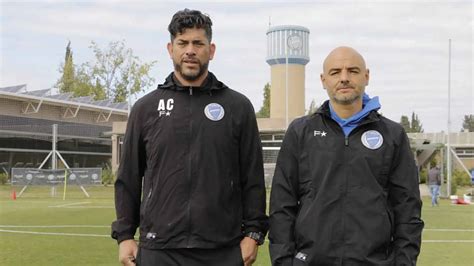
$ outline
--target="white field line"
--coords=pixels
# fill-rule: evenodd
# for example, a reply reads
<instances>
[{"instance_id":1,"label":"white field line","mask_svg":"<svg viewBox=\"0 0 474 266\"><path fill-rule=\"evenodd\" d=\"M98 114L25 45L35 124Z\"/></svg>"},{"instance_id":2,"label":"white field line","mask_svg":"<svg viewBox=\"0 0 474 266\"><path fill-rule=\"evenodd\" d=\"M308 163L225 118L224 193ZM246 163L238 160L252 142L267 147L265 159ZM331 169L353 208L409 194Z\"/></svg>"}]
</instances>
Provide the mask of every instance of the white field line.
<instances>
[{"instance_id":1,"label":"white field line","mask_svg":"<svg viewBox=\"0 0 474 266\"><path fill-rule=\"evenodd\" d=\"M0 201L1 203L5 203L18 204L16 205L23 204L27 204L25 203L32 204L36 204L53 203L58 201L51 201L53 200L48 201L42 200L25 200L20 198L20 201L19 199L15 200L7 199L8 200L1 199Z\"/></svg>"},{"instance_id":2,"label":"white field line","mask_svg":"<svg viewBox=\"0 0 474 266\"><path fill-rule=\"evenodd\" d=\"M0 228L108 228L111 226L109 225L1 225L0 223ZM432 229L428 228L422 230L426 231L430 231L449 232L474 232L474 229Z\"/></svg>"},{"instance_id":3,"label":"white field line","mask_svg":"<svg viewBox=\"0 0 474 266\"><path fill-rule=\"evenodd\" d=\"M45 232L23 231L11 230L6 230L0 229L0 234L1 232L10 233L25 234L44 235L64 236L71 236L90 237L105 237L109 238L111 237L110 235L90 234L67 233L63 233Z\"/></svg>"},{"instance_id":4,"label":"white field line","mask_svg":"<svg viewBox=\"0 0 474 266\"><path fill-rule=\"evenodd\" d=\"M77 206L79 205L90 204L93 202L77 202L73 203L70 203L66 204L47 206L50 208L70 208L70 209L74 208L93 209L112 209L115 207L113 206L108 205L102 206Z\"/></svg>"},{"instance_id":5,"label":"white field line","mask_svg":"<svg viewBox=\"0 0 474 266\"><path fill-rule=\"evenodd\" d=\"M110 228L110 226L104 225L0 225L0 228Z\"/></svg>"},{"instance_id":6,"label":"white field line","mask_svg":"<svg viewBox=\"0 0 474 266\"><path fill-rule=\"evenodd\" d=\"M422 243L474 243L474 240L422 240ZM266 238L265 242L269 242L268 238L267 240Z\"/></svg>"},{"instance_id":7,"label":"white field line","mask_svg":"<svg viewBox=\"0 0 474 266\"><path fill-rule=\"evenodd\" d=\"M423 231L432 231L449 232L474 232L474 229L423 229Z\"/></svg>"},{"instance_id":8,"label":"white field line","mask_svg":"<svg viewBox=\"0 0 474 266\"><path fill-rule=\"evenodd\" d=\"M60 207L60 208L77 209L112 209L115 207L113 206L69 206L67 207Z\"/></svg>"},{"instance_id":9,"label":"white field line","mask_svg":"<svg viewBox=\"0 0 474 266\"><path fill-rule=\"evenodd\" d=\"M78 205L89 204L93 202L76 202L74 203L70 203L66 204L56 205L49 206L47 207L54 208L54 207L59 208L66 207L76 205Z\"/></svg>"},{"instance_id":10,"label":"white field line","mask_svg":"<svg viewBox=\"0 0 474 266\"><path fill-rule=\"evenodd\" d=\"M91 237L105 237L109 238L110 236L111 235L90 234L67 233L43 232L25 231L10 230L6 230L0 229L0 232L10 233L25 234L43 235L64 236L70 236ZM423 240L422 243L474 243L474 240Z\"/></svg>"},{"instance_id":11,"label":"white field line","mask_svg":"<svg viewBox=\"0 0 474 266\"><path fill-rule=\"evenodd\" d=\"M422 243L474 243L474 240L422 240Z\"/></svg>"}]
</instances>

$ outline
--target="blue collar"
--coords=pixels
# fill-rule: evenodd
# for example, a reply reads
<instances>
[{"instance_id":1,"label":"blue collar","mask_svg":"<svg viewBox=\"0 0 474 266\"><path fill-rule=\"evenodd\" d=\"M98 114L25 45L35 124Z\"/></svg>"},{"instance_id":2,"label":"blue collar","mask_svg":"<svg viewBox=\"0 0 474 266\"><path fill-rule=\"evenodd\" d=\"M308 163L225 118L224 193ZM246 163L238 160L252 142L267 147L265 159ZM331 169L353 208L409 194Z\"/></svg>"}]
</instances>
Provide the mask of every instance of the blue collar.
<instances>
[{"instance_id":1,"label":"blue collar","mask_svg":"<svg viewBox=\"0 0 474 266\"><path fill-rule=\"evenodd\" d=\"M343 119L338 116L329 102L329 106L331 118L335 121L340 125L344 132L345 136L348 136L352 130L358 126L362 119L366 117L371 111L375 111L380 109L381 107L378 96L370 98L368 94L364 93L362 101L363 101L363 109L357 113L347 119Z\"/></svg>"}]
</instances>

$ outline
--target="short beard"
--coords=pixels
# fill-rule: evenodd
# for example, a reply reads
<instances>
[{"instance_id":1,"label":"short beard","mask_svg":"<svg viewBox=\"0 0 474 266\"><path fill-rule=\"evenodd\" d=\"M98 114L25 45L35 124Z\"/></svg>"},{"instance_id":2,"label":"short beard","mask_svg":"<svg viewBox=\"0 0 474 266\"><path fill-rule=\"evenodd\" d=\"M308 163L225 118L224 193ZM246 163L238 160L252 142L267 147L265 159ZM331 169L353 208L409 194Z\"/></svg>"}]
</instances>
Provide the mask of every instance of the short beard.
<instances>
[{"instance_id":1,"label":"short beard","mask_svg":"<svg viewBox=\"0 0 474 266\"><path fill-rule=\"evenodd\" d=\"M184 80L192 82L197 80L204 75L204 74L208 69L208 67L209 63L201 64L199 64L199 70L196 74L190 75L186 74L182 71L182 67L181 64L175 63L174 66L175 71L177 71L181 76Z\"/></svg>"},{"instance_id":2,"label":"short beard","mask_svg":"<svg viewBox=\"0 0 474 266\"><path fill-rule=\"evenodd\" d=\"M353 95L355 96L346 97L343 99L337 99L336 97L332 97L332 100L336 103L342 105L350 105L354 103L356 101L361 98L361 95Z\"/></svg>"}]
</instances>

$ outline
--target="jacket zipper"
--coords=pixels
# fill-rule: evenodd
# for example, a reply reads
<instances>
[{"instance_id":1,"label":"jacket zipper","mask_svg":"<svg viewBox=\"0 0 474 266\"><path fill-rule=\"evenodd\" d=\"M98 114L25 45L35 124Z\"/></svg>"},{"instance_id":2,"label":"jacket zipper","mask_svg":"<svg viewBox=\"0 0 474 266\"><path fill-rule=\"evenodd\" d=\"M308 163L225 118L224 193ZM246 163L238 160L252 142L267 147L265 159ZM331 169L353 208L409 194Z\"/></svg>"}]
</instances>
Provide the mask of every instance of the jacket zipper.
<instances>
[{"instance_id":1,"label":"jacket zipper","mask_svg":"<svg viewBox=\"0 0 474 266\"><path fill-rule=\"evenodd\" d=\"M151 197L153 188L151 187L147 196L147 200L146 204L148 204L148 202Z\"/></svg>"},{"instance_id":2,"label":"jacket zipper","mask_svg":"<svg viewBox=\"0 0 474 266\"><path fill-rule=\"evenodd\" d=\"M190 114L189 127L189 146L188 150L189 162L188 181L189 185L187 209L187 217L188 221L187 228L188 226L187 235L188 233L187 239L187 243L186 245L189 249L190 245L189 243L190 241L192 224L191 226L191 207L192 183L192 154L191 150L192 140L193 135L192 132L192 102L193 104L192 98L193 92L192 87L189 87L189 96L190 94L189 100L190 98L189 105Z\"/></svg>"},{"instance_id":3,"label":"jacket zipper","mask_svg":"<svg viewBox=\"0 0 474 266\"><path fill-rule=\"evenodd\" d=\"M152 195L152 190L153 190L152 186L151 186L147 195L145 199L144 208L144 214L146 215L147 208L151 197Z\"/></svg>"},{"instance_id":4,"label":"jacket zipper","mask_svg":"<svg viewBox=\"0 0 474 266\"><path fill-rule=\"evenodd\" d=\"M143 208L143 217L147 217L148 206L152 195L153 187L153 185L152 182L149 190L148 193L144 199ZM151 232L147 232L147 234L149 233ZM150 229L152 229L151 227Z\"/></svg>"},{"instance_id":5,"label":"jacket zipper","mask_svg":"<svg viewBox=\"0 0 474 266\"><path fill-rule=\"evenodd\" d=\"M342 204L342 210L343 208L342 215L342 239L340 263L339 265L343 265L344 264L345 252L346 238L345 240L346 222L346 218L344 214L346 213L345 208L346 210L346 203L348 191L348 185L349 173L348 169L345 169L345 180L343 193ZM343 160L346 161L347 155L349 151L349 136L347 135L343 132L344 135L344 143L345 147L343 155ZM342 128L340 129L343 131Z\"/></svg>"},{"instance_id":6,"label":"jacket zipper","mask_svg":"<svg viewBox=\"0 0 474 266\"><path fill-rule=\"evenodd\" d=\"M354 128L349 134L350 135L345 135L344 132L343 132L344 136L344 144L346 148L345 150L344 148L344 161L346 161L347 155L350 152L349 147L349 137L351 134L355 134L359 129L360 131L361 126L374 122L376 121L370 120L365 120ZM345 251L345 241L344 237L346 229L346 220L344 215L342 218L342 226L343 230L342 239L343 243L341 248L342 248L340 260L340 265L344 265ZM348 192L348 182L350 170L346 169L345 179L344 196L342 202L343 213L345 213L346 203L347 196ZM343 131L343 130L341 127L341 131Z\"/></svg>"},{"instance_id":7,"label":"jacket zipper","mask_svg":"<svg viewBox=\"0 0 474 266\"><path fill-rule=\"evenodd\" d=\"M145 202L145 206L143 206L143 210L144 208L143 212L145 213L146 216L146 210L147 212L148 205L150 201L151 196L153 189L153 184L151 188L150 186L150 190L149 190L147 195L146 196Z\"/></svg>"},{"instance_id":8,"label":"jacket zipper","mask_svg":"<svg viewBox=\"0 0 474 266\"><path fill-rule=\"evenodd\" d=\"M347 153L349 152L348 147L349 149L349 135L353 134L363 125L374 122L376 121L370 118L364 120L346 136L341 126L328 115L324 113L322 115L327 117L330 121L333 121L336 125L342 132L344 135L344 145L346 148L343 155L344 157L344 161L346 161ZM341 255L339 259L339 265L343 265L344 261L345 251L345 244L344 233L346 229L345 225L346 220L343 214L341 218L342 228L342 236ZM348 191L348 184L349 172L346 168L345 181L345 186L343 191L342 208L343 209L345 208L346 202L346 198Z\"/></svg>"}]
</instances>

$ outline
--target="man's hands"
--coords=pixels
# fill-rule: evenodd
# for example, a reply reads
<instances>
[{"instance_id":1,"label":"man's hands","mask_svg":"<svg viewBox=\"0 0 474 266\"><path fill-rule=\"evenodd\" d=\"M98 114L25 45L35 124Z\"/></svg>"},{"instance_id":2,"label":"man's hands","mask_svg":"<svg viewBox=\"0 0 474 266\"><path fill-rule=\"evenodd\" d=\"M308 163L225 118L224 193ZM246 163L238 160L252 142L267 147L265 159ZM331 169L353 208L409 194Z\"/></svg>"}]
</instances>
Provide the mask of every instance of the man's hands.
<instances>
[{"instance_id":1,"label":"man's hands","mask_svg":"<svg viewBox=\"0 0 474 266\"><path fill-rule=\"evenodd\" d=\"M257 256L258 247L256 241L253 239L249 237L245 237L241 240L240 245L242 256L244 262L244 266L248 266L252 265L255 261Z\"/></svg>"},{"instance_id":2,"label":"man's hands","mask_svg":"<svg viewBox=\"0 0 474 266\"><path fill-rule=\"evenodd\" d=\"M128 239L120 242L119 247L119 260L122 265L127 266L134 266L135 264L134 260L137 256L138 246L134 239ZM257 255L258 247L256 241L249 237L245 237L241 240L240 245L242 256L243 261L245 266L251 266L255 262Z\"/></svg>"},{"instance_id":3,"label":"man's hands","mask_svg":"<svg viewBox=\"0 0 474 266\"><path fill-rule=\"evenodd\" d=\"M119 248L119 261L122 265L127 266L131 266L135 265L135 259L137 255L138 248L137 244L134 239L129 239L121 242L120 241Z\"/></svg>"}]
</instances>

